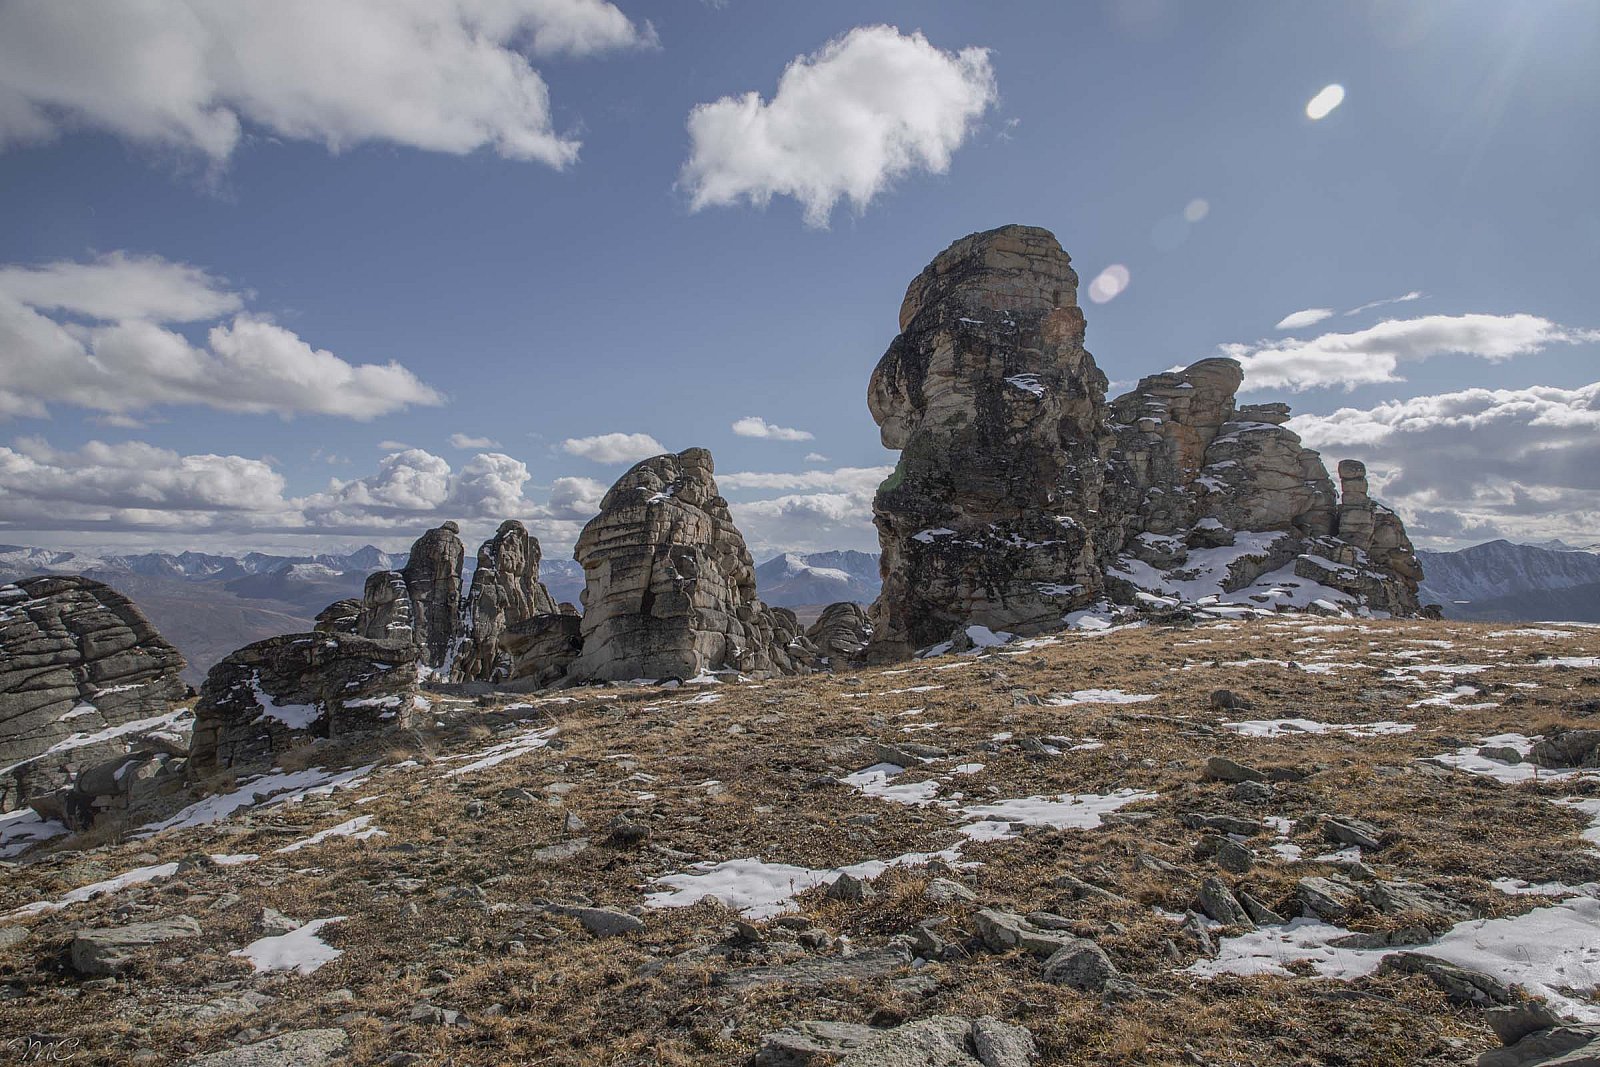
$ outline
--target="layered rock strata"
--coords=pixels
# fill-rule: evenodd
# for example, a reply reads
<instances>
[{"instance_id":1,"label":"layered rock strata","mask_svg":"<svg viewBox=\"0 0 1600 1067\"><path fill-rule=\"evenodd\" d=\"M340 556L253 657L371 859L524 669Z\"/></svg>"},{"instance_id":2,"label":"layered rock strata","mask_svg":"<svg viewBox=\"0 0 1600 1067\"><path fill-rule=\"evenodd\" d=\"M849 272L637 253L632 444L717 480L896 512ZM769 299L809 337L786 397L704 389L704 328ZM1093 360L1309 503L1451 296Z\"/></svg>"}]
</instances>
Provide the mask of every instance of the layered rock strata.
<instances>
[{"instance_id":1,"label":"layered rock strata","mask_svg":"<svg viewBox=\"0 0 1600 1067\"><path fill-rule=\"evenodd\" d=\"M538 540L529 535L521 521L507 520L478 550L471 586L463 612L463 625L458 648L451 660L451 678L458 681L503 681L512 675L512 653L505 641L509 628L541 616L559 616L558 607L538 578L542 554Z\"/></svg>"},{"instance_id":2,"label":"layered rock strata","mask_svg":"<svg viewBox=\"0 0 1600 1067\"><path fill-rule=\"evenodd\" d=\"M350 634L321 632L279 636L249 645L230 654L209 672L197 703L190 759L193 772L202 775L224 768L264 764L287 749L320 738L342 738L409 726L419 709L417 689L421 648L408 640L377 640Z\"/></svg>"},{"instance_id":3,"label":"layered rock strata","mask_svg":"<svg viewBox=\"0 0 1600 1067\"><path fill-rule=\"evenodd\" d=\"M59 789L85 767L124 755L146 735L181 730L183 713L175 708L190 692L179 676L185 665L180 653L164 640L133 603L105 585L79 577L33 577L0 587L0 810L11 810L36 796Z\"/></svg>"},{"instance_id":4,"label":"layered rock strata","mask_svg":"<svg viewBox=\"0 0 1600 1067\"><path fill-rule=\"evenodd\" d=\"M1398 517L1368 497L1364 467L1345 462L1337 490L1320 457L1287 426L1289 408L1279 403L1237 404L1244 371L1234 359L1205 359L1181 371L1154 374L1108 404L1105 379L1084 347L1085 323L1069 258L1049 232L1033 227L1009 226L957 240L912 281L900 312L900 332L873 372L867 399L885 447L901 451L900 461L874 497L884 590L872 609L872 659L895 659L974 627L1023 636L1061 627L1077 613L1111 601L1162 608L1187 603L1414 614L1420 568Z\"/></svg>"},{"instance_id":5,"label":"layered rock strata","mask_svg":"<svg viewBox=\"0 0 1600 1067\"><path fill-rule=\"evenodd\" d=\"M712 456L702 448L645 459L623 475L604 497L599 514L587 524L577 542L574 555L586 572L581 625L582 653L566 668L569 681L623 680L634 678L693 678L708 671L789 672L802 668L788 649L800 632L792 613L778 614L757 599L753 560L714 481Z\"/></svg>"}]
</instances>

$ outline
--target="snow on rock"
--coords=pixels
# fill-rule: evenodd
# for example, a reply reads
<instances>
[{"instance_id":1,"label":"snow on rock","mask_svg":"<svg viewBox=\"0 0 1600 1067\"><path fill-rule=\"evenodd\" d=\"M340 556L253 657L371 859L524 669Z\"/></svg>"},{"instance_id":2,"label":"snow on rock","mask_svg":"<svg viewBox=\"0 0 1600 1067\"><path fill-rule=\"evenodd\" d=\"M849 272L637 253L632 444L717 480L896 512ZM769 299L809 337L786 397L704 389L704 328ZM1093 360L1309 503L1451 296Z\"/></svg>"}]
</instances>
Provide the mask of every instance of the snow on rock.
<instances>
[{"instance_id":1,"label":"snow on rock","mask_svg":"<svg viewBox=\"0 0 1600 1067\"><path fill-rule=\"evenodd\" d=\"M1590 990L1600 985L1600 900L1580 897L1510 918L1470 920L1456 925L1433 943L1412 949L1517 985L1547 1000L1555 1010L1583 1022L1600 1022L1600 1003L1564 995L1560 990ZM1290 974L1288 963L1304 960L1320 977L1346 980L1370 974L1393 949L1354 949L1334 947L1330 942L1350 934L1350 930L1302 917L1280 926L1267 926L1219 942L1217 958L1196 962L1184 972L1208 978L1221 974Z\"/></svg>"},{"instance_id":2,"label":"snow on rock","mask_svg":"<svg viewBox=\"0 0 1600 1067\"><path fill-rule=\"evenodd\" d=\"M257 973L277 971L290 971L303 975L310 975L327 963L340 957L344 952L324 943L318 935L322 928L330 924L344 921L346 916L333 916L312 921L286 934L260 938L241 949L230 952L231 956L248 959Z\"/></svg>"},{"instance_id":3,"label":"snow on rock","mask_svg":"<svg viewBox=\"0 0 1600 1067\"><path fill-rule=\"evenodd\" d=\"M10 812L0 814L0 860L9 859L20 854L39 842L69 833L68 827L56 820L43 818L30 808L21 808Z\"/></svg>"}]
</instances>

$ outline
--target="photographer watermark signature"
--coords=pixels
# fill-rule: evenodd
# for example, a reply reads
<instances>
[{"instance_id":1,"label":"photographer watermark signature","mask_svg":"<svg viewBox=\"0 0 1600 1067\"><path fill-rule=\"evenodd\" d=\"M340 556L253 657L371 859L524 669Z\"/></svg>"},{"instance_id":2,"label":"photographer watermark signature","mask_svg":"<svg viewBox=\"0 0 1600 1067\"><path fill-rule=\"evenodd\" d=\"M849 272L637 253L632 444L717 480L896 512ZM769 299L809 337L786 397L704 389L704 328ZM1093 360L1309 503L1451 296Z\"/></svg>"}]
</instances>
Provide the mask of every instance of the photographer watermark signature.
<instances>
[{"instance_id":1,"label":"photographer watermark signature","mask_svg":"<svg viewBox=\"0 0 1600 1067\"><path fill-rule=\"evenodd\" d=\"M63 1063L73 1060L81 1050L80 1038L62 1038L45 1035L11 1038L0 1047L5 1055L0 1056L0 1062L26 1064Z\"/></svg>"}]
</instances>

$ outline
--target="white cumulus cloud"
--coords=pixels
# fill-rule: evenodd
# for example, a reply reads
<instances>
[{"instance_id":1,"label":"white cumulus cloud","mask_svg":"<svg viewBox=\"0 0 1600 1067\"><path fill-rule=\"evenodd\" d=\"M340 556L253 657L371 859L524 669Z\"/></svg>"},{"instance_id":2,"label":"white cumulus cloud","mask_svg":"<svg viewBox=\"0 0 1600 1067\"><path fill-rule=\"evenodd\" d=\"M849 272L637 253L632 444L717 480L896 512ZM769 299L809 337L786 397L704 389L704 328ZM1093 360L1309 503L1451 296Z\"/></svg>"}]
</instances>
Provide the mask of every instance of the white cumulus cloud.
<instances>
[{"instance_id":1,"label":"white cumulus cloud","mask_svg":"<svg viewBox=\"0 0 1600 1067\"><path fill-rule=\"evenodd\" d=\"M1278 389L1299 392L1312 388L1337 386L1350 389L1360 385L1403 381L1397 370L1400 364L1445 355L1465 355L1496 362L1539 352L1554 344L1600 341L1600 331L1572 329L1535 315L1520 313L1504 315L1483 314L1437 315L1385 321L1356 332L1323 334L1308 340L1291 339L1221 346L1222 354L1238 359L1245 369L1244 390Z\"/></svg>"},{"instance_id":2,"label":"white cumulus cloud","mask_svg":"<svg viewBox=\"0 0 1600 1067\"><path fill-rule=\"evenodd\" d=\"M730 502L730 509L753 552L760 556L783 551L810 552L835 549L878 550L877 533L872 521L872 500L878 485L893 472L892 466L854 467L786 473L740 471L717 476L720 490L746 498ZM748 498L761 493L776 493L782 494Z\"/></svg>"},{"instance_id":3,"label":"white cumulus cloud","mask_svg":"<svg viewBox=\"0 0 1600 1067\"><path fill-rule=\"evenodd\" d=\"M223 162L253 126L280 138L318 142L335 151L372 140L458 154L486 147L507 158L564 166L576 158L579 142L554 130L548 88L527 55L584 54L655 45L654 29L636 25L611 3L595 0L278 0L266 3L205 0L19 0L0 6L0 144L46 139L77 127L106 130L135 142L175 147Z\"/></svg>"},{"instance_id":4,"label":"white cumulus cloud","mask_svg":"<svg viewBox=\"0 0 1600 1067\"><path fill-rule=\"evenodd\" d=\"M738 436L787 441L804 441L813 439L814 435L808 431L769 424L761 416L746 416L731 423L731 430Z\"/></svg>"},{"instance_id":5,"label":"white cumulus cloud","mask_svg":"<svg viewBox=\"0 0 1600 1067\"><path fill-rule=\"evenodd\" d=\"M601 463L631 463L665 453L667 449L650 434L613 432L578 438L569 438L563 441L562 448L566 453Z\"/></svg>"},{"instance_id":6,"label":"white cumulus cloud","mask_svg":"<svg viewBox=\"0 0 1600 1067\"><path fill-rule=\"evenodd\" d=\"M687 121L691 149L680 178L693 209L744 202L763 207L776 195L794 197L803 207L807 225L825 227L838 200L846 197L859 212L894 181L918 169L937 174L947 172L953 155L998 96L987 49L972 47L949 53L934 46L919 32L906 35L889 25L856 27L812 54L796 57L784 71L770 102L754 91L695 106Z\"/></svg>"},{"instance_id":7,"label":"white cumulus cloud","mask_svg":"<svg viewBox=\"0 0 1600 1067\"><path fill-rule=\"evenodd\" d=\"M1343 408L1327 415L1298 415L1288 424L1310 446L1337 456L1364 459L1387 500L1401 510L1417 536L1447 538L1504 536L1535 540L1559 537L1591 540L1600 523L1600 386L1599 382L1571 389L1536 385L1517 389L1470 389L1385 402L1370 408Z\"/></svg>"},{"instance_id":8,"label":"white cumulus cloud","mask_svg":"<svg viewBox=\"0 0 1600 1067\"><path fill-rule=\"evenodd\" d=\"M1284 317L1274 327L1279 330L1297 329L1316 324L1334 315L1333 309L1325 308L1309 308L1294 312Z\"/></svg>"},{"instance_id":9,"label":"white cumulus cloud","mask_svg":"<svg viewBox=\"0 0 1600 1067\"><path fill-rule=\"evenodd\" d=\"M265 318L242 310L244 295L227 291L218 279L197 267L117 252L88 263L57 262L38 267L0 266L0 415L46 416L53 402L124 416L163 405L198 405L243 413L316 414L366 419L418 405L437 404L444 398L399 363L353 365ZM166 324L201 322L232 315L208 329L206 346L197 346Z\"/></svg>"},{"instance_id":10,"label":"white cumulus cloud","mask_svg":"<svg viewBox=\"0 0 1600 1067\"><path fill-rule=\"evenodd\" d=\"M461 433L452 433L448 439L450 444L453 448L466 450L492 448L500 447L498 442L487 437L472 436Z\"/></svg>"}]
</instances>

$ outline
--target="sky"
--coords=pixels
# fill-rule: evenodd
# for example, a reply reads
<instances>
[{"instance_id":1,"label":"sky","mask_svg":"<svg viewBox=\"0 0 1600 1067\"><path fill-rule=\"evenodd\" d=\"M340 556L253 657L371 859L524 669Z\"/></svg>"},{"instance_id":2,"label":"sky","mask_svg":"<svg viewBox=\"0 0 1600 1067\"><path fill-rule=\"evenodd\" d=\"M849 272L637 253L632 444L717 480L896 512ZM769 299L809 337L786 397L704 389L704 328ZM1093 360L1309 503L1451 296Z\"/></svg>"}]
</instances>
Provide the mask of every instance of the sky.
<instances>
[{"instance_id":1,"label":"sky","mask_svg":"<svg viewBox=\"0 0 1600 1067\"><path fill-rule=\"evenodd\" d=\"M876 548L870 495L893 463L865 407L868 376L893 336L904 287L934 255L961 235L1013 222L1050 228L1075 261L1091 351L1120 392L1145 375L1222 354L1245 364L1244 402L1289 401L1296 430L1330 462L1359 457L1422 547L1449 548L1490 539L1600 541L1600 5L1584 2L1181 3L1176 0L974 3L716 0L291 0L246 6L223 0L0 0L0 541L49 547L309 551L407 544L425 528L455 518L471 540L514 516L563 556L609 485L638 458L702 445L754 553Z\"/></svg>"}]
</instances>

